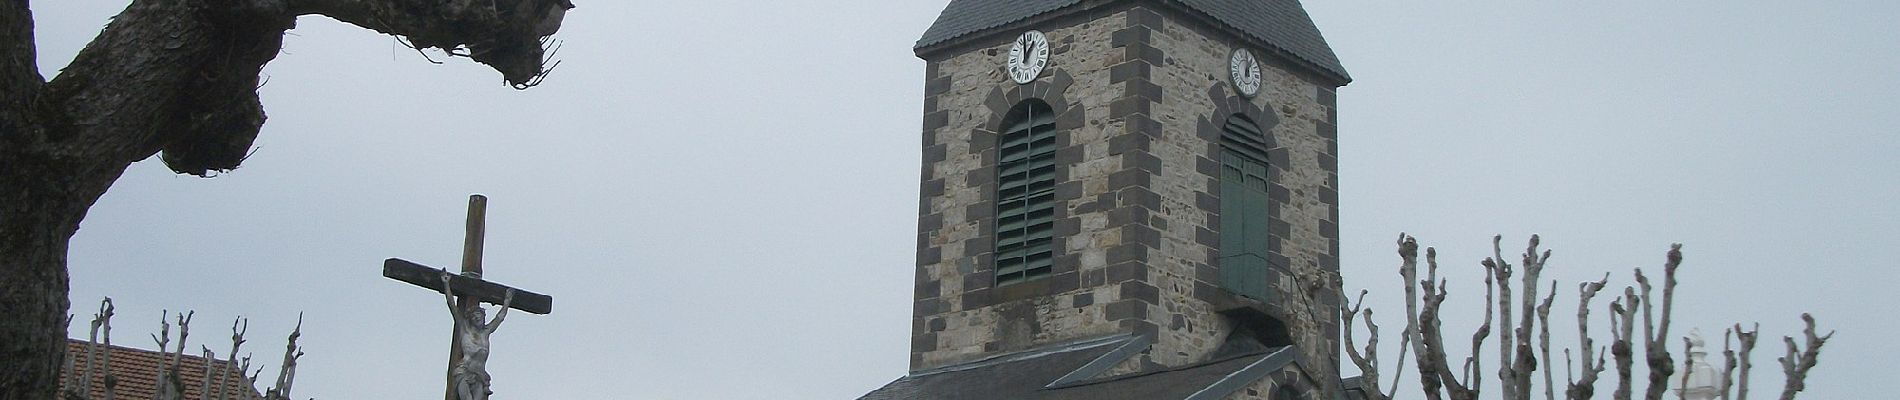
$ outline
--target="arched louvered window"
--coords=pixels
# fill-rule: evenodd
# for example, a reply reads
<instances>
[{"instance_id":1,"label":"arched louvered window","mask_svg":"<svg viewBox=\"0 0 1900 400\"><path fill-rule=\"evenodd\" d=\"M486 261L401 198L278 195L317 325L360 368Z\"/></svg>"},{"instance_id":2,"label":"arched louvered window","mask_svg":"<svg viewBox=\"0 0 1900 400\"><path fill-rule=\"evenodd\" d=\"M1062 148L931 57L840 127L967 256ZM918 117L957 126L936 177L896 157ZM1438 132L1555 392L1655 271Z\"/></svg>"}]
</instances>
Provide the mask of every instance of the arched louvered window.
<instances>
[{"instance_id":1,"label":"arched louvered window","mask_svg":"<svg viewBox=\"0 0 1900 400\"><path fill-rule=\"evenodd\" d=\"M1052 235L1054 224L1055 151L1054 114L1046 103L1031 99L1015 105L1005 117L998 142L998 163L996 169L995 272L998 286L1030 280L1051 274L1053 260Z\"/></svg>"},{"instance_id":2,"label":"arched louvered window","mask_svg":"<svg viewBox=\"0 0 1900 400\"><path fill-rule=\"evenodd\" d=\"M1219 222L1220 242L1218 263L1222 285L1232 292L1264 302L1268 300L1269 224L1272 209L1269 196L1270 180L1268 152L1270 143L1263 129L1245 116L1236 115L1229 118L1223 129L1220 158L1221 162L1220 190L1221 206Z\"/></svg>"}]
</instances>

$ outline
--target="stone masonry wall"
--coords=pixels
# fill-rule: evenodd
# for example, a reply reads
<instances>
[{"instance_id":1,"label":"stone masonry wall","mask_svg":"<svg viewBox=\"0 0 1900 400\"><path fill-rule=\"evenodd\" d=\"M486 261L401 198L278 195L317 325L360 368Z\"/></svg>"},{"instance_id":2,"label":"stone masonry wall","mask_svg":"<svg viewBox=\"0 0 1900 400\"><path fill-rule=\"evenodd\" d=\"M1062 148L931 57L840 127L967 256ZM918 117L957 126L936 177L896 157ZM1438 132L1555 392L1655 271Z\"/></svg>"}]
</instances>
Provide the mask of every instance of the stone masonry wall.
<instances>
[{"instance_id":1,"label":"stone masonry wall","mask_svg":"<svg viewBox=\"0 0 1900 400\"><path fill-rule=\"evenodd\" d=\"M1111 247L1120 243L1118 232L1103 230L1110 217L1098 200L1124 167L1121 160L1107 156L1110 138L1118 135L1123 124L1108 117L1110 105L1121 96L1121 88L1108 83L1111 67L1120 63L1119 50L1111 48L1111 36L1127 23L1121 12L1091 20L1070 20L1039 26L1052 44L1051 64L1034 84L1018 85L1008 79L1002 69L1014 34L998 36L993 42L945 59L928 61L925 105L923 187L920 206L919 247L911 368L919 371L1050 343L1110 335L1124 330L1109 317L1129 312L1112 306L1123 294L1101 284ZM1044 100L1057 114L1057 191L1055 267L1051 276L1002 288L994 288L994 236L996 142L1001 118L1008 109L1028 97Z\"/></svg>"},{"instance_id":2,"label":"stone masonry wall","mask_svg":"<svg viewBox=\"0 0 1900 400\"><path fill-rule=\"evenodd\" d=\"M1275 208L1271 221L1270 263L1287 269L1269 273L1273 290L1269 304L1300 346L1302 363L1320 371L1337 371L1338 303L1337 147L1334 88L1300 72L1265 48L1254 47L1183 13L1169 13L1165 24L1152 35L1152 47L1167 49L1164 64L1151 77L1165 94L1154 110L1164 135L1151 146L1163 161L1164 178L1156 180L1171 225L1163 233L1163 256L1150 261L1161 270L1170 271L1156 286L1164 288L1164 308L1189 326L1222 328L1223 318L1204 309L1220 291L1217 264L1219 194L1218 163L1220 130L1229 115L1245 114L1265 128L1270 122L1273 148L1268 153L1272 183L1269 196ZM1235 47L1246 47L1262 61L1263 82L1261 92L1249 99L1236 93L1228 79L1228 60ZM1164 334L1157 351L1170 348L1189 359L1199 359L1212 350L1199 341L1206 336L1178 329ZM1330 393L1338 377L1328 373L1317 381Z\"/></svg>"}]
</instances>

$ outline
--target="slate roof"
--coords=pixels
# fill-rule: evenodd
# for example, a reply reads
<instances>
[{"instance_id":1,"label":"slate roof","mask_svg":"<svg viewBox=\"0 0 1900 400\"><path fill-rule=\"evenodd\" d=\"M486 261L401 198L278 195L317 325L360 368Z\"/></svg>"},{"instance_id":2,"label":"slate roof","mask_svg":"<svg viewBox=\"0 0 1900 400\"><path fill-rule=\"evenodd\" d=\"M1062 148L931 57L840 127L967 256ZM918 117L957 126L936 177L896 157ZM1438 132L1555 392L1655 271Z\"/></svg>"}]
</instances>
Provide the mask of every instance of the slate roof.
<instances>
[{"instance_id":1,"label":"slate roof","mask_svg":"<svg viewBox=\"0 0 1900 400\"><path fill-rule=\"evenodd\" d=\"M905 376L863 396L859 400L1095 400L1122 399L1165 400L1197 398L1197 394L1219 399L1240 387L1230 385L1216 385L1231 375L1239 375L1242 370L1278 370L1292 363L1291 353L1256 352L1153 373L1082 380L1049 386L1092 361L1115 352L1121 341L1101 345L1052 350L1045 349L1026 357L975 363Z\"/></svg>"},{"instance_id":2,"label":"slate roof","mask_svg":"<svg viewBox=\"0 0 1900 400\"><path fill-rule=\"evenodd\" d=\"M1343 84L1352 80L1298 0L1158 0L1164 3L1200 13L1227 27L1266 44L1278 52L1305 64ZM914 48L919 51L963 37L1081 4L1083 0L952 0L931 27L927 29Z\"/></svg>"},{"instance_id":3,"label":"slate roof","mask_svg":"<svg viewBox=\"0 0 1900 400\"><path fill-rule=\"evenodd\" d=\"M94 372L91 399L103 399L105 394L103 371L110 370L115 375L117 383L113 390L116 399L152 399L156 397L157 371L165 356L159 352L125 347L99 345L101 359L110 351L110 364ZM263 397L256 389L245 385L240 372L223 360L210 360L214 368L211 382L215 390L220 381L233 399L255 399ZM199 399L205 375L205 358L185 354L182 359L179 375L185 390L185 399ZM67 348L67 357L78 369L85 366L87 341L68 339ZM62 394L70 386L78 386L80 377L71 375L73 367L62 370L61 390Z\"/></svg>"}]
</instances>

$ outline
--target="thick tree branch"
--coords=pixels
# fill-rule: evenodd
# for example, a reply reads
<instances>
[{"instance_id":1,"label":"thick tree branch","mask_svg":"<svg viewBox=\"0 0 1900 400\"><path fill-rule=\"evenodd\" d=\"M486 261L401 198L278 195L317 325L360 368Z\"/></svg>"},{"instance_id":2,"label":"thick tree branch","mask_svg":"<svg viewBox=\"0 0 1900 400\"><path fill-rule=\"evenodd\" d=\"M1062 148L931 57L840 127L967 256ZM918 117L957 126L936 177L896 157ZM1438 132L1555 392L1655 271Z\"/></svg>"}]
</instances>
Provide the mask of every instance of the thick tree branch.
<instances>
[{"instance_id":1,"label":"thick tree branch","mask_svg":"<svg viewBox=\"0 0 1900 400\"><path fill-rule=\"evenodd\" d=\"M1753 330L1743 331L1740 324L1736 324L1733 329L1736 334L1740 346L1739 373L1736 379L1736 400L1747 400L1750 374L1752 368L1751 355L1759 337L1759 324L1754 325Z\"/></svg>"},{"instance_id":2,"label":"thick tree branch","mask_svg":"<svg viewBox=\"0 0 1900 400\"><path fill-rule=\"evenodd\" d=\"M1581 368L1583 371L1579 379L1567 384L1566 399L1573 400L1586 400L1593 397L1596 382L1601 372L1605 370L1605 362L1602 353L1592 357L1597 348L1589 333L1589 306L1593 298L1607 285L1608 273L1597 282L1584 282L1579 284L1579 300L1577 314L1580 343L1579 350L1582 354ZM1612 322L1616 322L1613 314ZM1596 363L1590 362L1594 358Z\"/></svg>"},{"instance_id":3,"label":"thick tree branch","mask_svg":"<svg viewBox=\"0 0 1900 400\"><path fill-rule=\"evenodd\" d=\"M554 34L559 27L566 11L574 7L570 0L507 0L491 1L455 0L282 0L288 2L291 13L298 15L322 15L387 34L406 37L415 48L437 48L454 55L464 55L499 70L509 82L518 86L528 85L544 73L545 45L541 38Z\"/></svg>"},{"instance_id":4,"label":"thick tree branch","mask_svg":"<svg viewBox=\"0 0 1900 400\"><path fill-rule=\"evenodd\" d=\"M1826 341L1834 335L1833 331L1823 336L1816 336L1816 322L1811 315L1804 313L1802 318L1806 326L1804 330L1805 338L1805 349L1798 345L1793 337L1784 337L1787 354L1780 359L1786 376L1785 386L1779 400L1793 400L1797 393L1805 389L1805 381L1810 370L1817 365L1819 351Z\"/></svg>"},{"instance_id":5,"label":"thick tree branch","mask_svg":"<svg viewBox=\"0 0 1900 400\"><path fill-rule=\"evenodd\" d=\"M255 94L261 69L279 53L284 32L294 26L296 15L321 14L382 32L406 36L419 46L466 50L472 59L498 69L513 85L528 85L544 73L544 37L559 27L560 16L572 5L564 0L435 1L431 0L222 0L166 1L141 0L128 7L49 84L47 102L53 106L44 150L56 156L101 161L108 165L134 162L164 149L166 163L178 172L202 175L238 167L264 121L264 111Z\"/></svg>"},{"instance_id":6,"label":"thick tree branch","mask_svg":"<svg viewBox=\"0 0 1900 400\"><path fill-rule=\"evenodd\" d=\"M1482 386L1483 379L1482 364L1479 356L1481 352L1483 342L1489 337L1493 329L1494 311L1491 304L1494 299L1495 289L1500 286L1506 286L1503 280L1494 283L1487 274L1486 285L1485 311L1482 324L1472 336L1471 343L1471 355L1466 358L1466 377L1462 387L1452 386L1454 398L1458 398L1458 394L1462 392L1469 398L1475 399ZM1449 283L1441 281L1439 291L1440 295L1430 305L1434 311L1432 325L1437 326L1442 303L1445 299L1444 292ZM1508 310L1509 307L1500 307Z\"/></svg>"},{"instance_id":7,"label":"thick tree branch","mask_svg":"<svg viewBox=\"0 0 1900 400\"><path fill-rule=\"evenodd\" d=\"M1645 354L1649 375L1644 399L1649 400L1660 400L1668 388L1668 378L1675 373L1675 364L1668 350L1668 334L1673 307L1673 293L1677 284L1676 275L1682 259L1681 244L1673 244L1667 254L1664 275L1663 293L1660 320L1652 319L1652 305L1656 304L1651 295L1651 283L1639 268L1635 271L1636 279L1642 288L1645 341Z\"/></svg>"},{"instance_id":8,"label":"thick tree branch","mask_svg":"<svg viewBox=\"0 0 1900 400\"><path fill-rule=\"evenodd\" d=\"M1515 381L1506 385L1511 388L1515 389L1515 393L1507 394L1507 398L1529 400L1532 384L1532 373L1538 369L1536 357L1532 353L1531 333L1536 325L1535 313L1547 314L1547 308L1541 310L1537 304L1539 295L1537 290L1541 283L1541 274L1551 254L1547 249L1539 254L1540 237L1533 234L1523 256L1522 265L1524 269L1522 284L1524 292L1521 305L1522 315L1515 333L1516 340L1513 358L1508 362ZM1546 351L1545 358L1549 358ZM1508 324L1508 320L1503 321Z\"/></svg>"},{"instance_id":9,"label":"thick tree branch","mask_svg":"<svg viewBox=\"0 0 1900 400\"><path fill-rule=\"evenodd\" d=\"M1444 393L1454 400L1468 400L1478 398L1477 383L1481 381L1481 374L1476 372L1476 356L1467 358L1466 375L1470 381L1461 384L1448 362L1444 348L1439 316L1440 308L1446 297L1445 283L1438 280L1435 249L1426 248L1427 276L1424 280L1417 280L1417 244L1413 238L1402 234L1399 243L1399 252L1403 261L1400 273L1406 282L1408 326L1414 327L1407 330L1418 332L1418 336L1413 339L1415 361L1420 371L1421 386L1428 400L1439 400ZM1474 350L1480 348L1482 337L1474 334ZM1488 331L1490 310L1487 310L1486 326L1480 333ZM1490 300L1486 298L1487 309Z\"/></svg>"},{"instance_id":10,"label":"thick tree branch","mask_svg":"<svg viewBox=\"0 0 1900 400\"><path fill-rule=\"evenodd\" d=\"M122 12L49 84L42 100L48 108L40 114L48 132L35 149L48 158L83 161L107 173L111 180L128 164L148 157L162 149L168 151L167 160L174 170L202 175L208 171L235 168L262 123L262 106L257 103L255 89L259 70L278 53L283 31L291 27L294 18L254 8L231 7L236 0L136 1Z\"/></svg>"},{"instance_id":11,"label":"thick tree branch","mask_svg":"<svg viewBox=\"0 0 1900 400\"><path fill-rule=\"evenodd\" d=\"M1724 368L1721 373L1722 379L1722 383L1719 393L1719 398L1723 400L1731 400L1731 392L1734 382L1734 374L1736 367L1736 353L1733 347L1733 340L1736 329L1725 330L1724 339L1724 349L1723 353L1724 361Z\"/></svg>"}]
</instances>

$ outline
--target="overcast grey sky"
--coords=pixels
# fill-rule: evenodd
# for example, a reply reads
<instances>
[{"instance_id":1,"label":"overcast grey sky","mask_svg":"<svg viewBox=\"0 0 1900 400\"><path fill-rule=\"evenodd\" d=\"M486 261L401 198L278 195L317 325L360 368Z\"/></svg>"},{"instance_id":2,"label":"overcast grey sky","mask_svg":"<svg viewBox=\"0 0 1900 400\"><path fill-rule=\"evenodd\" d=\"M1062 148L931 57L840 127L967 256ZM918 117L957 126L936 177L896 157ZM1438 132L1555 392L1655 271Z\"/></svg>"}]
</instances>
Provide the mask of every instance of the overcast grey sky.
<instances>
[{"instance_id":1,"label":"overcast grey sky","mask_svg":"<svg viewBox=\"0 0 1900 400\"><path fill-rule=\"evenodd\" d=\"M150 347L160 309L197 309L192 342L221 349L230 317L251 317L251 351L273 371L283 340L301 311L306 323L296 395L332 399L429 398L440 393L450 323L438 294L380 277L384 257L452 267L459 257L466 194L489 194L487 278L556 297L553 315L513 314L495 337L494 390L503 398L850 399L905 373L914 247L922 65L908 50L945 1L580 1L561 32L563 64L537 89L515 92L493 70L459 59L435 66L390 38L324 18L302 18L261 88L270 119L243 168L212 180L172 175L156 160L136 164L92 210L71 249L73 311L82 322L104 295L117 300L116 343ZM1479 267L1492 234L1505 234L1508 258L1535 232L1557 253L1547 274L1563 282L1558 310L1574 308L1574 283L1614 271L1613 283L1630 284L1629 267L1658 269L1669 242L1686 243L1676 332L1698 327L1715 337L1729 322L1760 321L1765 339L1755 355L1758 394L1780 386L1777 336L1799 333L1798 314L1813 311L1825 328L1839 329L1810 380L1808 399L1876 399L1891 395L1880 383L1898 364L1891 311L1900 277L1889 254L1899 234L1900 127L1900 2L1682 1L1661 2L1308 2L1307 8L1357 81L1340 91L1342 238L1348 291L1369 287L1388 333L1403 325L1393 240L1403 230L1438 248L1453 290L1447 330L1461 336L1476 326ZM66 0L35 3L42 69L53 76L127 0ZM1574 326L1560 321L1556 341L1572 344Z\"/></svg>"}]
</instances>

